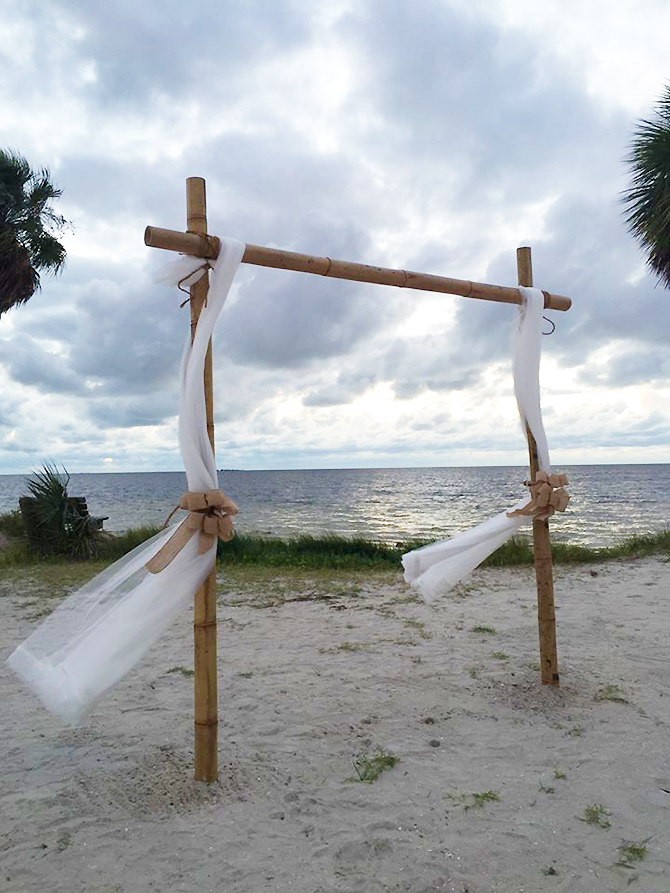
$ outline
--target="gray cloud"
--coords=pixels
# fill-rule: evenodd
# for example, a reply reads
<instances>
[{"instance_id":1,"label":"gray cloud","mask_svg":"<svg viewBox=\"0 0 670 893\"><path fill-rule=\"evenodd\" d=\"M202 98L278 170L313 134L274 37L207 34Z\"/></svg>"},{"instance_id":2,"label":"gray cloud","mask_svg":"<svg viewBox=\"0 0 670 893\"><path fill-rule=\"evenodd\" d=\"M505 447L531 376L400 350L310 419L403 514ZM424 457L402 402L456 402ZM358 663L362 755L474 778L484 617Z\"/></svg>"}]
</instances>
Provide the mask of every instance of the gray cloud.
<instances>
[{"instance_id":1,"label":"gray cloud","mask_svg":"<svg viewBox=\"0 0 670 893\"><path fill-rule=\"evenodd\" d=\"M176 413L177 368L188 321L177 293L151 284L149 271L165 257L157 251L113 261L109 252L141 245L144 225L184 227L184 178L195 173L207 178L210 230L261 244L510 285L516 281L514 245L522 235L532 241L537 285L574 297L570 313L552 314L559 331L543 341L546 358L578 376L581 417L588 417L592 391L614 403L610 389L668 380L670 304L648 275L640 275L641 255L625 231L617 198L624 181L621 161L632 128L628 112L595 98L587 87L585 63L568 65L554 53L551 42L445 2L365 2L341 6L261 0L229 0L219 5L163 3L159 17L150 6L60 0L47 6L30 0L14 13L25 31L25 53L3 71L4 96L21 98L15 117L8 113L7 142L52 169L78 219L66 272L0 324L3 364L10 387L36 401L50 393L54 407L67 400L72 430L54 418L43 420L48 438L70 444L87 437L92 458L110 430L125 429L128 442L118 453L139 465L174 453L174 443L144 448L127 429L166 424ZM438 401L450 394L469 394L474 404L485 392L509 396L509 334L515 309L445 296L457 309L454 325L419 336L403 336L402 325L420 298L411 293L276 271L243 268L215 336L217 438L235 455L275 454L279 463L330 455L328 424L343 423L348 403L385 381L401 401L394 425L369 425L381 455L412 456L419 437L424 451L491 447L491 436L472 430L463 438ZM637 429L615 412L599 419L601 443L664 443L664 413ZM6 401L0 421L24 439L36 435L26 414ZM350 63L349 70L311 71L316 43L322 56L334 48ZM360 431L343 432L337 449L359 456L373 449ZM415 416L405 402L428 391L435 395L436 410ZM497 431L495 443L507 450L513 435ZM573 444L599 442L590 428ZM281 440L292 427L300 431L292 446ZM286 422L286 404L303 407ZM613 355L606 367L598 358L605 349ZM555 202L544 215L535 205Z\"/></svg>"}]
</instances>

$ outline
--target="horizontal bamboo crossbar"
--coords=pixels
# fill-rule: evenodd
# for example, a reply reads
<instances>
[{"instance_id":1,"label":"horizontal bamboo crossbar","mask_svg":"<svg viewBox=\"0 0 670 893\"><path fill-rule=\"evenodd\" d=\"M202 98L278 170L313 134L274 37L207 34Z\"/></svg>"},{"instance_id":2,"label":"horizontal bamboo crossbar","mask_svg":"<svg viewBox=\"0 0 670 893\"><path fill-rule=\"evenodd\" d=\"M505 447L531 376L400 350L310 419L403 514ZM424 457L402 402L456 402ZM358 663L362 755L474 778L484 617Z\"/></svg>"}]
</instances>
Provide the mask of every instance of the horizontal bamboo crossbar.
<instances>
[{"instance_id":1,"label":"horizontal bamboo crossbar","mask_svg":"<svg viewBox=\"0 0 670 893\"><path fill-rule=\"evenodd\" d=\"M321 275L335 278L458 295L466 297L504 303L521 304L522 300L519 290L513 287L504 287L422 273L372 266L248 244L241 262L249 264ZM206 237L190 232L186 233L149 226L145 231L145 244L150 247L172 250L195 256L214 259L218 256L220 242L214 237ZM571 306L571 298L543 291L545 309L567 311Z\"/></svg>"}]
</instances>

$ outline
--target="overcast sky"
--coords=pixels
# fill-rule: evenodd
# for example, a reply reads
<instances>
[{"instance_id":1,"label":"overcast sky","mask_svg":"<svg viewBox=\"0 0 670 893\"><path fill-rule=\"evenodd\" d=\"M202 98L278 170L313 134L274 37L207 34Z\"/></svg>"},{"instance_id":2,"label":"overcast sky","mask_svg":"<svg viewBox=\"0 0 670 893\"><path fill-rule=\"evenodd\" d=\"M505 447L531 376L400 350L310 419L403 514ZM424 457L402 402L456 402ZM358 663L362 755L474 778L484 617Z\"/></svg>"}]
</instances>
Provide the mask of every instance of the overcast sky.
<instances>
[{"instance_id":1,"label":"overcast sky","mask_svg":"<svg viewBox=\"0 0 670 893\"><path fill-rule=\"evenodd\" d=\"M176 425L178 363L189 321L179 292L153 283L154 270L169 254L143 247L145 225L185 229L185 177L202 175L207 181L210 232L253 243L506 285L516 283L515 248L532 245L536 286L573 297L572 311L552 314L557 332L543 339L542 394L545 423L554 464L670 462L670 295L645 272L643 254L626 231L619 195L626 185L625 158L636 120L649 117L669 78L670 5L664 0L314 0L171 1L0 0L0 145L22 153L34 167L47 166L63 194L56 209L72 222L65 270L24 305L0 317L0 473L25 473L49 458L73 472L180 469ZM242 266L215 334L215 412L218 468L272 468L524 464L527 458L512 393L509 335L517 308Z\"/></svg>"}]
</instances>

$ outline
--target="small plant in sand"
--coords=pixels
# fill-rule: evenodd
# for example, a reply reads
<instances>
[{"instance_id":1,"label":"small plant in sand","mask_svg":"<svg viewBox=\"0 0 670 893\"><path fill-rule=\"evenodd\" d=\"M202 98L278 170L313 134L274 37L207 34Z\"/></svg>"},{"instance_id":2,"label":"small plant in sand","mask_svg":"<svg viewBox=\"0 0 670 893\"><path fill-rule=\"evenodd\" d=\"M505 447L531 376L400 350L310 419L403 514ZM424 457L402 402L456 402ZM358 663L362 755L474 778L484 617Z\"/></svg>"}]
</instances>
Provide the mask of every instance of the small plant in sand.
<instances>
[{"instance_id":1,"label":"small plant in sand","mask_svg":"<svg viewBox=\"0 0 670 893\"><path fill-rule=\"evenodd\" d=\"M580 724L576 724L566 733L568 736L575 737L582 737L583 730Z\"/></svg>"},{"instance_id":2,"label":"small plant in sand","mask_svg":"<svg viewBox=\"0 0 670 893\"><path fill-rule=\"evenodd\" d=\"M629 869L634 863L642 861L646 857L648 850L646 844L652 838L648 838L637 843L630 841L623 841L618 848L619 854L619 860L616 864Z\"/></svg>"},{"instance_id":3,"label":"small plant in sand","mask_svg":"<svg viewBox=\"0 0 670 893\"><path fill-rule=\"evenodd\" d=\"M361 650L361 645L357 643L353 643L348 641L343 641L339 646L337 650L347 652L352 652Z\"/></svg>"},{"instance_id":4,"label":"small plant in sand","mask_svg":"<svg viewBox=\"0 0 670 893\"><path fill-rule=\"evenodd\" d=\"M471 631L477 633L491 635L497 635L497 630L491 626L483 625L478 625L473 627Z\"/></svg>"},{"instance_id":5,"label":"small plant in sand","mask_svg":"<svg viewBox=\"0 0 670 893\"><path fill-rule=\"evenodd\" d=\"M629 702L623 695L621 687L615 684L610 684L601 688L594 697L594 701L610 701L624 704L628 704Z\"/></svg>"},{"instance_id":6,"label":"small plant in sand","mask_svg":"<svg viewBox=\"0 0 670 893\"><path fill-rule=\"evenodd\" d=\"M188 668L184 666L175 666L167 670L167 674L173 674L177 673L185 677L194 677L194 670Z\"/></svg>"},{"instance_id":7,"label":"small plant in sand","mask_svg":"<svg viewBox=\"0 0 670 893\"><path fill-rule=\"evenodd\" d=\"M368 783L373 783L385 771L394 767L401 759L392 753L378 747L376 751L371 755L363 754L352 760L352 764L356 773L356 778L346 779L350 781Z\"/></svg>"},{"instance_id":8,"label":"small plant in sand","mask_svg":"<svg viewBox=\"0 0 670 893\"><path fill-rule=\"evenodd\" d=\"M358 643L345 641L340 644L326 648L319 648L318 651L323 654L336 654L342 652L357 652L362 650L367 647L364 643Z\"/></svg>"},{"instance_id":9,"label":"small plant in sand","mask_svg":"<svg viewBox=\"0 0 670 893\"><path fill-rule=\"evenodd\" d=\"M546 876L556 876L560 873L552 866L548 866L541 869L542 874Z\"/></svg>"},{"instance_id":10,"label":"small plant in sand","mask_svg":"<svg viewBox=\"0 0 670 893\"><path fill-rule=\"evenodd\" d=\"M567 776L565 772L561 770L555 769L554 772L554 778L557 780L564 780L568 777Z\"/></svg>"},{"instance_id":11,"label":"small plant in sand","mask_svg":"<svg viewBox=\"0 0 670 893\"><path fill-rule=\"evenodd\" d=\"M498 802L502 799L499 791L489 790L483 792L470 794L469 796L472 802L464 804L464 808L466 811L473 808L483 808L487 803Z\"/></svg>"},{"instance_id":12,"label":"small plant in sand","mask_svg":"<svg viewBox=\"0 0 670 893\"><path fill-rule=\"evenodd\" d=\"M504 652L500 651L496 651L492 653L492 657L498 660L505 661L509 660L509 655L508 655Z\"/></svg>"},{"instance_id":13,"label":"small plant in sand","mask_svg":"<svg viewBox=\"0 0 670 893\"><path fill-rule=\"evenodd\" d=\"M539 787L539 791L544 793L551 794L555 794L555 787L550 785L546 787L541 780Z\"/></svg>"},{"instance_id":14,"label":"small plant in sand","mask_svg":"<svg viewBox=\"0 0 670 893\"><path fill-rule=\"evenodd\" d=\"M253 675L253 671L241 671L243 672L238 672L238 677L245 678L251 678Z\"/></svg>"},{"instance_id":15,"label":"small plant in sand","mask_svg":"<svg viewBox=\"0 0 670 893\"><path fill-rule=\"evenodd\" d=\"M425 629L425 624L421 621L414 619L405 619L403 622L405 626L416 630L422 639L431 639L433 634Z\"/></svg>"},{"instance_id":16,"label":"small plant in sand","mask_svg":"<svg viewBox=\"0 0 670 893\"><path fill-rule=\"evenodd\" d=\"M612 826L609 820L611 813L606 807L601 804L592 804L584 809L583 815L579 820L588 824L594 825L602 829L608 829Z\"/></svg>"}]
</instances>

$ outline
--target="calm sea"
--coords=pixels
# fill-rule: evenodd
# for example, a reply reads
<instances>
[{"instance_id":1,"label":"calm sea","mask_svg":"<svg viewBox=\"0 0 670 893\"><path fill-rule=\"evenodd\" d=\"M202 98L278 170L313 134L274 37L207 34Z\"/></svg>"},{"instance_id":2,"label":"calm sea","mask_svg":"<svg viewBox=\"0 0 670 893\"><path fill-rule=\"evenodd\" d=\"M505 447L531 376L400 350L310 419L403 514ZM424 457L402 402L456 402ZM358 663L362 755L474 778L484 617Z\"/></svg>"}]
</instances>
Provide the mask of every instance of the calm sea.
<instances>
[{"instance_id":1,"label":"calm sea","mask_svg":"<svg viewBox=\"0 0 670 893\"><path fill-rule=\"evenodd\" d=\"M478 467L470 468L428 468L255 471L219 471L219 487L236 500L241 510L235 527L241 532L280 536L326 532L346 536L361 535L389 542L416 538L430 539L453 535L509 507L526 493L522 485L526 472L522 467ZM607 465L562 467L569 477L572 499L567 512L552 521L552 535L560 540L595 545L613 544L629 534L654 532L670 528L670 464L656 465ZM104 529L114 532L145 524L162 524L186 486L183 472L72 474L68 493L87 497L90 513L109 517ZM0 475L0 514L18 507L18 496L27 492L24 476Z\"/></svg>"}]
</instances>

